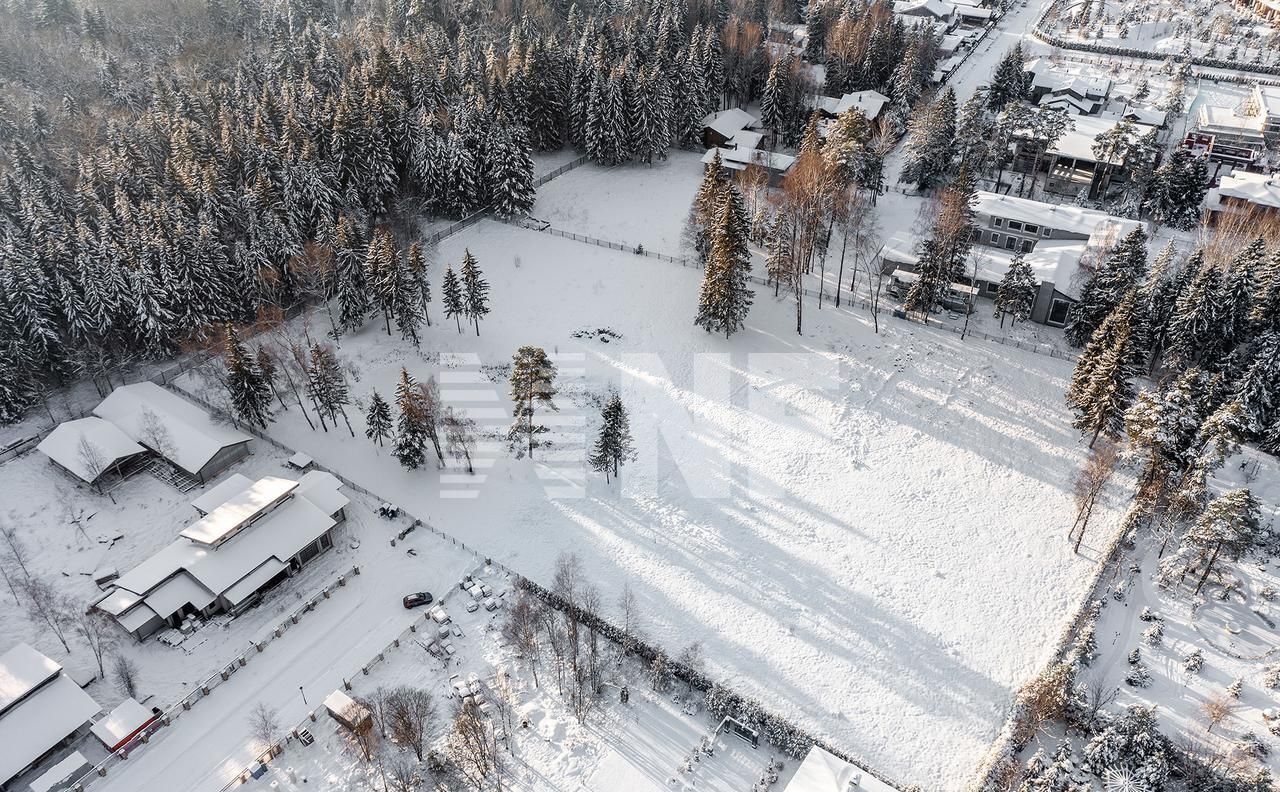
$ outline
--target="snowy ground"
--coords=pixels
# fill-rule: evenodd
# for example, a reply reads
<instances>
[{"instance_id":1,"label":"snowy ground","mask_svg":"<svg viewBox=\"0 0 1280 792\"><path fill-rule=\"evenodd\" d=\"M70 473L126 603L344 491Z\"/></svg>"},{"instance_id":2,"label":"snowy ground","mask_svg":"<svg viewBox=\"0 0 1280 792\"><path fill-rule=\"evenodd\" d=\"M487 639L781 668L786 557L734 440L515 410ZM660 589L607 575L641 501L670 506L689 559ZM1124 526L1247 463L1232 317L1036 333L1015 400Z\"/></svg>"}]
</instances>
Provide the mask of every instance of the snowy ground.
<instances>
[{"instance_id":1,"label":"snowy ground","mask_svg":"<svg viewBox=\"0 0 1280 792\"><path fill-rule=\"evenodd\" d=\"M1261 717L1264 709L1276 706L1276 691L1263 684L1264 669L1280 661L1276 648L1280 633L1280 608L1273 593L1280 589L1280 565L1275 558L1256 558L1222 567L1235 584L1229 593L1211 580L1199 596L1193 594L1194 583L1166 589L1154 581L1159 543L1141 542L1121 570L1136 562L1140 569L1125 576L1123 600L1109 597L1097 628L1099 655L1085 677L1119 691L1113 707L1118 709L1134 703L1158 705L1162 731L1176 740L1191 740L1229 751L1243 733L1251 731L1274 748L1280 744ZM1248 458L1236 457L1216 476L1219 488L1249 487L1263 506L1262 524L1274 526L1280 513L1280 461L1256 453ZM1243 680L1243 690L1230 716L1209 733L1202 707L1206 700L1221 694L1236 679ZM1126 657L1134 647L1140 647L1141 660L1151 672L1152 686L1144 689L1123 684L1130 667ZM1138 618L1145 606L1164 619L1164 639L1159 647L1145 644L1141 633L1152 625ZM1196 648L1205 658L1200 673L1187 673L1182 660ZM1266 762L1273 775L1280 771L1280 752L1273 752Z\"/></svg>"},{"instance_id":2,"label":"snowy ground","mask_svg":"<svg viewBox=\"0 0 1280 792\"><path fill-rule=\"evenodd\" d=\"M476 677L486 686L486 696L492 698L498 668L509 674L515 691L514 724L509 749L502 740L503 788L519 792L570 790L654 792L665 789L697 789L712 792L738 792L751 788L774 757L767 745L754 750L736 738L720 735L713 756L702 755L690 773L679 768L715 725L703 711L693 716L681 711L682 685L664 693L654 693L634 662L610 662L606 670L607 692L601 708L580 723L568 710L543 669L541 688L535 686L527 669L500 640L498 632L504 611L468 613L456 604L446 609L461 634L451 638L457 653L445 663L426 652L419 643L406 642L386 655L386 660L354 680L351 695L368 697L375 689L407 685L431 691L439 713L430 740L439 751L456 701L449 677ZM302 723L317 739L311 747L289 740L282 755L269 762L267 774L240 787L244 790L307 790L319 781L324 789L382 790L375 764L364 762L341 728L321 710L317 720ZM402 752L411 758L412 752L387 740L377 750L386 763ZM491 573L479 576L498 591L510 585L503 577ZM788 760L777 785L782 789L797 764ZM631 693L628 705L618 703L618 689L625 685Z\"/></svg>"},{"instance_id":3,"label":"snowy ground","mask_svg":"<svg viewBox=\"0 0 1280 792\"><path fill-rule=\"evenodd\" d=\"M810 727L893 777L935 789L959 789L1000 726L1012 691L1048 659L1045 650L1080 596L1093 553L1075 558L1063 538L1070 509L1069 479L1082 454L1060 398L1070 364L899 322L873 335L864 312L807 309L806 336L794 335L794 307L760 291L745 331L727 342L692 328L698 271L485 221L443 243L440 258L457 262L466 246L477 256L492 285L493 311L478 338L437 323L420 354L384 334L376 322L342 341L341 353L362 373L355 393L391 393L400 365L419 378L436 375L447 400L500 427L508 411L502 366L518 344L538 344L561 356L556 445L536 462L517 460L491 442L480 474L401 470L385 450L341 434L314 433L294 414L282 415L269 431L280 438L535 579L548 580L557 553L574 550L611 604L626 579L634 584L653 637L672 650L701 639L714 673ZM583 449L596 424L596 401L609 385L618 386L629 407L642 461L623 470L623 492L582 470ZM622 335L610 343L572 334L602 327Z\"/></svg>"}]
</instances>

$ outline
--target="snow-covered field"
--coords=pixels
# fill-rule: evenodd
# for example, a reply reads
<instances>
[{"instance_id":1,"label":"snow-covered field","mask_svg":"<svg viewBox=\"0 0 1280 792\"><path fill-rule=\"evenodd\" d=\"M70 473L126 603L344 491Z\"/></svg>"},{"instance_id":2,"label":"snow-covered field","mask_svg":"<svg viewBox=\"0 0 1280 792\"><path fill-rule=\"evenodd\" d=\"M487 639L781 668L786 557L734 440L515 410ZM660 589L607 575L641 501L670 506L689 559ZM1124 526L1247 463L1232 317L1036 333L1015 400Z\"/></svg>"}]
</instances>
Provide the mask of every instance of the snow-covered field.
<instances>
[{"instance_id":1,"label":"snow-covered field","mask_svg":"<svg viewBox=\"0 0 1280 792\"><path fill-rule=\"evenodd\" d=\"M314 433L293 413L279 416L270 433L535 579L548 580L557 554L572 549L611 604L626 580L636 588L651 636L671 650L702 640L712 673L788 714L894 778L936 789L960 789L998 729L1013 690L1047 660L1047 650L1078 598L1095 553L1074 557L1063 538L1070 509L1069 479L1082 454L1061 400L1069 363L889 320L877 336L863 313L808 309L805 336L794 335L794 307L761 289L745 331L727 342L692 327L698 271L485 221L441 244L440 260L459 261L465 247L477 256L492 286L492 313L476 336L436 322L420 354L384 334L377 322L342 340L341 353L362 373L354 392L391 394L401 365L417 377L438 376L445 399L498 426L508 410L502 369L517 345L537 344L561 356L556 445L531 463L490 442L481 474L401 470L387 450L341 433ZM582 459L601 392L618 386L630 410L641 461L624 468L622 490L583 470ZM608 344L573 333L608 327L622 336ZM1100 524L1108 527L1117 514L1108 507Z\"/></svg>"}]
</instances>

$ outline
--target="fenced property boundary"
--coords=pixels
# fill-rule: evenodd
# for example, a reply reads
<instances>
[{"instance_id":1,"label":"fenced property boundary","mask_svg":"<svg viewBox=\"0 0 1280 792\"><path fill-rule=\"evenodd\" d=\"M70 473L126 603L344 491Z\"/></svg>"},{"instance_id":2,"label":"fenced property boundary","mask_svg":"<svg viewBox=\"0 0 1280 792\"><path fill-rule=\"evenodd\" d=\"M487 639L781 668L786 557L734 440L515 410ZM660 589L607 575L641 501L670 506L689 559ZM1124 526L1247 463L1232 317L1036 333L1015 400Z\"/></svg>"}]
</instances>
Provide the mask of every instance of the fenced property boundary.
<instances>
[{"instance_id":1,"label":"fenced property boundary","mask_svg":"<svg viewBox=\"0 0 1280 792\"><path fill-rule=\"evenodd\" d=\"M201 682L186 696L168 707L131 744L120 750L113 752L77 780L71 788L76 792L84 792L97 778L107 776L111 768L127 760L134 751L149 743L153 735L170 725L224 683L242 668L246 667L252 658L263 652L268 645L285 634L292 626L297 625L303 616L313 610L322 602L331 598L332 594L348 584L348 575L353 577L361 575L359 566L353 566L315 593L286 617L263 638L250 644L250 648L242 652Z\"/></svg>"},{"instance_id":2,"label":"fenced property boundary","mask_svg":"<svg viewBox=\"0 0 1280 792\"><path fill-rule=\"evenodd\" d=\"M688 257L679 257L648 250L641 245L631 246L586 235L561 230L548 225L534 224L520 220L493 218L506 224L578 242L677 264L688 268L701 269L701 264ZM1064 360L1073 361L1079 356L1075 353L1064 351L1047 344L1034 344L991 334L976 330L966 330L939 322L928 323L907 312L881 307L880 311L899 319L950 332L963 338L971 336L987 341ZM870 302L860 297L847 297L847 303L851 309L856 304L859 309L870 310ZM764 286L773 286L772 282L756 275L747 275L748 282ZM804 296L816 299L820 296L817 290L805 287L800 290ZM829 300L834 297L825 291L820 295Z\"/></svg>"}]
</instances>

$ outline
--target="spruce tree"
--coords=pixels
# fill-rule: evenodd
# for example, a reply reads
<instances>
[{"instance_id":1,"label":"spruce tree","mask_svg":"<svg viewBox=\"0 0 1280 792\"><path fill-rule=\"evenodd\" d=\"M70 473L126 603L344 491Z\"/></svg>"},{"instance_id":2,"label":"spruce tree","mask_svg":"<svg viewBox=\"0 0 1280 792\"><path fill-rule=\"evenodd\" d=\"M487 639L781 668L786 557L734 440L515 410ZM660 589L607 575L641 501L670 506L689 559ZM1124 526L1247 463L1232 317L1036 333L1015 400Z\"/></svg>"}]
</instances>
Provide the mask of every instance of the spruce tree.
<instances>
[{"instance_id":1,"label":"spruce tree","mask_svg":"<svg viewBox=\"0 0 1280 792\"><path fill-rule=\"evenodd\" d=\"M465 305L460 284L450 264L446 270L443 283L442 293L443 306L445 318L455 318L458 332L461 333L460 321L465 312Z\"/></svg>"},{"instance_id":2,"label":"spruce tree","mask_svg":"<svg viewBox=\"0 0 1280 792\"><path fill-rule=\"evenodd\" d=\"M366 413L366 437L382 446L384 439L392 436L393 422L389 405L377 391L372 390L369 403Z\"/></svg>"},{"instance_id":3,"label":"spruce tree","mask_svg":"<svg viewBox=\"0 0 1280 792\"><path fill-rule=\"evenodd\" d=\"M338 324L341 332L351 332L358 329L363 325L370 308L368 289L360 256L355 246L357 242L351 221L344 217L338 224L334 249L336 293L340 311Z\"/></svg>"},{"instance_id":4,"label":"spruce tree","mask_svg":"<svg viewBox=\"0 0 1280 792\"><path fill-rule=\"evenodd\" d=\"M307 372L307 383L308 391L318 410L329 417L329 422L336 426L336 416L341 414L353 438L355 435L345 411L345 405L350 403L349 387L337 357L331 348L314 342L310 351L310 360Z\"/></svg>"},{"instance_id":5,"label":"spruce tree","mask_svg":"<svg viewBox=\"0 0 1280 792\"><path fill-rule=\"evenodd\" d=\"M1071 321L1066 330L1066 337L1071 346L1084 347L1095 331L1110 314L1128 292L1140 286L1146 278L1147 264L1146 234L1140 227L1125 236L1082 288L1080 300L1072 309Z\"/></svg>"},{"instance_id":6,"label":"spruce tree","mask_svg":"<svg viewBox=\"0 0 1280 792\"><path fill-rule=\"evenodd\" d=\"M271 391L252 356L238 339L232 325L224 325L224 360L227 371L226 384L232 406L238 416L249 424L263 428L271 420L270 411Z\"/></svg>"},{"instance_id":7,"label":"spruce tree","mask_svg":"<svg viewBox=\"0 0 1280 792\"><path fill-rule=\"evenodd\" d=\"M488 178L492 191L491 205L494 213L501 217L513 217L525 215L533 205L535 199L534 180L534 167L527 135L522 127L500 129L494 133Z\"/></svg>"},{"instance_id":8,"label":"spruce tree","mask_svg":"<svg viewBox=\"0 0 1280 792\"><path fill-rule=\"evenodd\" d=\"M1224 361L1209 357L1222 347L1218 337L1226 312L1222 302L1221 273L1219 268L1206 260L1198 250L1185 267L1191 279L1179 297L1170 323L1168 353L1169 359L1183 367L1198 365L1213 369Z\"/></svg>"},{"instance_id":9,"label":"spruce tree","mask_svg":"<svg viewBox=\"0 0 1280 792\"><path fill-rule=\"evenodd\" d=\"M741 217L740 204L736 189L729 187L722 202L718 223L712 232L710 252L706 263L695 324L702 327L708 332L723 332L727 338L742 328L747 313L753 301L753 295L748 283L750 260L747 244L747 228Z\"/></svg>"},{"instance_id":10,"label":"spruce tree","mask_svg":"<svg viewBox=\"0 0 1280 792\"><path fill-rule=\"evenodd\" d=\"M1242 407L1245 427L1253 439L1262 440L1273 423L1280 419L1280 331L1267 331L1252 343L1252 363L1241 378L1236 389L1236 398Z\"/></svg>"},{"instance_id":11,"label":"spruce tree","mask_svg":"<svg viewBox=\"0 0 1280 792\"><path fill-rule=\"evenodd\" d=\"M612 392L602 408L600 433L588 461L593 471L605 473L607 484L611 475L616 478L621 464L634 458L634 448L629 426L629 420L620 396L617 392Z\"/></svg>"},{"instance_id":12,"label":"spruce tree","mask_svg":"<svg viewBox=\"0 0 1280 792\"><path fill-rule=\"evenodd\" d=\"M1078 361L1067 392L1067 402L1078 414L1074 426L1087 434L1091 433L1090 448L1101 434L1117 440L1123 427L1124 414L1133 398L1132 378L1135 374L1133 325L1137 292L1130 292L1104 321L1090 340Z\"/></svg>"},{"instance_id":13,"label":"spruce tree","mask_svg":"<svg viewBox=\"0 0 1280 792\"><path fill-rule=\"evenodd\" d=\"M399 413L395 438L393 446L393 454L402 466L412 470L422 466L425 462L425 446L427 438L424 415L416 382L403 367L396 391L396 401Z\"/></svg>"},{"instance_id":14,"label":"spruce tree","mask_svg":"<svg viewBox=\"0 0 1280 792\"><path fill-rule=\"evenodd\" d=\"M949 169L953 154L956 128L956 98L952 88L948 88L926 108L916 112L911 118L903 154L902 180L915 183L919 189L926 189L937 183Z\"/></svg>"},{"instance_id":15,"label":"spruce tree","mask_svg":"<svg viewBox=\"0 0 1280 792\"><path fill-rule=\"evenodd\" d=\"M1007 104L1028 98L1030 87L1030 75L1024 70L1025 56L1020 42L1005 55L997 67L987 93L988 106L994 110L999 110Z\"/></svg>"},{"instance_id":16,"label":"spruce tree","mask_svg":"<svg viewBox=\"0 0 1280 792\"><path fill-rule=\"evenodd\" d=\"M1237 560L1255 551L1264 538L1260 525L1260 504L1248 488L1228 490L1211 501L1189 531L1185 540L1188 545L1198 550L1198 560L1205 566L1194 591L1198 594L1220 558Z\"/></svg>"},{"instance_id":17,"label":"spruce tree","mask_svg":"<svg viewBox=\"0 0 1280 792\"><path fill-rule=\"evenodd\" d=\"M479 336L479 320L489 313L488 298L488 285L483 276L473 255L466 248L461 268L461 274L463 297L463 309L466 316L473 321L476 329L477 336Z\"/></svg>"},{"instance_id":18,"label":"spruce tree","mask_svg":"<svg viewBox=\"0 0 1280 792\"><path fill-rule=\"evenodd\" d=\"M385 227L380 227L375 230L367 249L365 261L365 281L368 286L374 307L383 313L387 336L391 334L391 319L401 301L399 290L403 284L403 275L398 254L390 230Z\"/></svg>"},{"instance_id":19,"label":"spruce tree","mask_svg":"<svg viewBox=\"0 0 1280 792\"><path fill-rule=\"evenodd\" d=\"M559 411L554 402L556 368L542 348L522 345L515 354L510 379L510 395L513 402L513 422L508 431L508 441L511 449L521 458L526 452L532 460L535 448L546 444L537 438L549 431L547 426L536 423L536 412L543 408Z\"/></svg>"},{"instance_id":20,"label":"spruce tree","mask_svg":"<svg viewBox=\"0 0 1280 792\"><path fill-rule=\"evenodd\" d=\"M420 303L421 315L429 328L431 324L428 307L432 299L429 277L429 266L422 252L421 246L417 241L410 245L407 257L406 268L411 280L410 296L416 295Z\"/></svg>"},{"instance_id":21,"label":"spruce tree","mask_svg":"<svg viewBox=\"0 0 1280 792\"><path fill-rule=\"evenodd\" d=\"M1020 249L1013 256L1008 269L1000 282L995 303L995 313L1000 319L1002 328L1006 314L1014 321L1029 319L1036 295L1037 285L1032 268L1025 258L1025 254Z\"/></svg>"}]
</instances>

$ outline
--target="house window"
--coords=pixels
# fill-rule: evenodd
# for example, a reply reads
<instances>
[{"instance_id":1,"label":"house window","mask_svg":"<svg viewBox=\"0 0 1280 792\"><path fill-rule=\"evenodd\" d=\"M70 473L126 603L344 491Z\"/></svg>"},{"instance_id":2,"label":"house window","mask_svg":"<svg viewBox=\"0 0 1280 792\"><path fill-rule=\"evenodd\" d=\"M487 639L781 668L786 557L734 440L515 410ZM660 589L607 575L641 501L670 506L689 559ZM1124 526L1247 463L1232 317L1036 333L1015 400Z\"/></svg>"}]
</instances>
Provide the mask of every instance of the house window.
<instances>
[{"instance_id":1,"label":"house window","mask_svg":"<svg viewBox=\"0 0 1280 792\"><path fill-rule=\"evenodd\" d=\"M992 232L990 235L990 243L995 246L999 246L1002 238L1001 234Z\"/></svg>"},{"instance_id":2,"label":"house window","mask_svg":"<svg viewBox=\"0 0 1280 792\"><path fill-rule=\"evenodd\" d=\"M974 228L972 232L971 237L972 241L977 242L981 242L982 237L982 233L980 229Z\"/></svg>"},{"instance_id":3,"label":"house window","mask_svg":"<svg viewBox=\"0 0 1280 792\"><path fill-rule=\"evenodd\" d=\"M995 294L998 292L999 286L996 282L986 282L985 287L985 291L989 294Z\"/></svg>"},{"instance_id":4,"label":"house window","mask_svg":"<svg viewBox=\"0 0 1280 792\"><path fill-rule=\"evenodd\" d=\"M994 227L998 228L1003 227L1003 218L995 217L992 222Z\"/></svg>"},{"instance_id":5,"label":"house window","mask_svg":"<svg viewBox=\"0 0 1280 792\"><path fill-rule=\"evenodd\" d=\"M1052 232L1051 228L1046 227L1042 229L1041 234L1045 239L1051 237Z\"/></svg>"},{"instance_id":6,"label":"house window","mask_svg":"<svg viewBox=\"0 0 1280 792\"><path fill-rule=\"evenodd\" d=\"M1019 242L1018 238L1012 236L1008 236L1005 241L1004 249L1011 250L1015 250Z\"/></svg>"},{"instance_id":7,"label":"house window","mask_svg":"<svg viewBox=\"0 0 1280 792\"><path fill-rule=\"evenodd\" d=\"M1022 240L1022 253L1026 254L1032 252L1034 246L1034 242L1030 240Z\"/></svg>"},{"instance_id":8,"label":"house window","mask_svg":"<svg viewBox=\"0 0 1280 792\"><path fill-rule=\"evenodd\" d=\"M1026 232L1033 235L1039 233L1040 227L1036 224L1026 223L1024 229Z\"/></svg>"},{"instance_id":9,"label":"house window","mask_svg":"<svg viewBox=\"0 0 1280 792\"><path fill-rule=\"evenodd\" d=\"M1008 224L1008 230L1013 231L1021 231L1023 227L1022 223L1018 221L1014 221L1010 220Z\"/></svg>"},{"instance_id":10,"label":"house window","mask_svg":"<svg viewBox=\"0 0 1280 792\"><path fill-rule=\"evenodd\" d=\"M1045 323L1056 326L1063 326L1067 323L1071 301L1055 298L1052 303Z\"/></svg>"}]
</instances>

